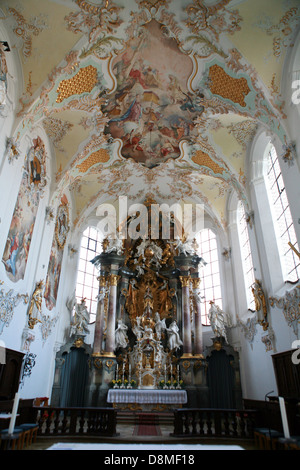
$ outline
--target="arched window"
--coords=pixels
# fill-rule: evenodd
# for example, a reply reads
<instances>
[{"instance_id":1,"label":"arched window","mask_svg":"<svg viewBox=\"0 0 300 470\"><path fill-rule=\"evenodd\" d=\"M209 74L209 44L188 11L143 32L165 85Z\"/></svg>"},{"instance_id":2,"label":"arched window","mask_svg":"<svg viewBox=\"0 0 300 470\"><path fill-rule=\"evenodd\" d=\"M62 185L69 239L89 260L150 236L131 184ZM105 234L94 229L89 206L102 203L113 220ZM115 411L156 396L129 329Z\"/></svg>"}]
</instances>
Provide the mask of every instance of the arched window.
<instances>
[{"instance_id":1,"label":"arched window","mask_svg":"<svg viewBox=\"0 0 300 470\"><path fill-rule=\"evenodd\" d=\"M255 280L253 264L252 259L251 248L249 239L249 235L245 212L243 203L240 200L238 204L237 217L237 221L238 231L240 243L240 248L242 261L242 265L244 274L244 279L246 292L247 304L248 309L255 311L255 303L251 288Z\"/></svg>"},{"instance_id":2,"label":"arched window","mask_svg":"<svg viewBox=\"0 0 300 470\"><path fill-rule=\"evenodd\" d=\"M204 229L197 234L196 239L199 246L199 254L207 264L200 272L201 284L200 286L201 290L201 295L205 298L201 306L202 323L205 325L210 325L208 314L210 307L210 301L212 301L222 309L222 300L219 263L218 254L216 234L210 229Z\"/></svg>"},{"instance_id":3,"label":"arched window","mask_svg":"<svg viewBox=\"0 0 300 470\"><path fill-rule=\"evenodd\" d=\"M299 249L290 209L288 200L283 179L277 154L274 146L270 145L267 157L267 172L266 177L267 187L273 218L275 231L281 259L284 279L285 281L296 282L300 276L300 260L291 247L292 245L298 252Z\"/></svg>"},{"instance_id":4,"label":"arched window","mask_svg":"<svg viewBox=\"0 0 300 470\"><path fill-rule=\"evenodd\" d=\"M97 298L99 286L97 278L98 276L98 271L91 262L94 257L102 252L102 240L100 232L95 227L88 227L84 232L81 241L77 279L75 295L78 303L84 298L86 299L86 304L87 308L90 313L90 321L94 322L97 308Z\"/></svg>"}]
</instances>

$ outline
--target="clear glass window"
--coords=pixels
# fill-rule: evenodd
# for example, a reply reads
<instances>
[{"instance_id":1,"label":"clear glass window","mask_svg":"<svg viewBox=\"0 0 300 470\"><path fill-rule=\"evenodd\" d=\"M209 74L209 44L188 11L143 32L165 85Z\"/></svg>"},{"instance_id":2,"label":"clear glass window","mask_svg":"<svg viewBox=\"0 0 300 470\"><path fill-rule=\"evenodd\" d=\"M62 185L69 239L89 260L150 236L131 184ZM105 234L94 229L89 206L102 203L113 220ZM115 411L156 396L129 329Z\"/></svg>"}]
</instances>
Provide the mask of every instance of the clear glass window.
<instances>
[{"instance_id":1,"label":"clear glass window","mask_svg":"<svg viewBox=\"0 0 300 470\"><path fill-rule=\"evenodd\" d=\"M274 146L272 144L268 152L267 169L267 187L271 205L271 209L273 216L274 226L281 258L283 271L284 281L297 282L300 276L300 259L292 248L293 246L299 253L299 249L288 200L283 179L277 154Z\"/></svg>"},{"instance_id":2,"label":"clear glass window","mask_svg":"<svg viewBox=\"0 0 300 470\"><path fill-rule=\"evenodd\" d=\"M238 231L240 243L241 254L245 285L247 301L247 305L248 309L255 311L255 304L254 297L252 291L252 287L255 280L251 249L249 238L248 226L247 224L244 206L240 200L238 205L237 218Z\"/></svg>"},{"instance_id":3,"label":"clear glass window","mask_svg":"<svg viewBox=\"0 0 300 470\"><path fill-rule=\"evenodd\" d=\"M200 275L201 282L200 286L201 290L201 294L204 298L201 304L201 313L203 325L210 325L208 314L210 307L210 301L212 301L222 309L222 303L221 288L220 275L219 260L218 255L216 234L211 229L204 229L197 234L196 239L199 246L198 252L207 264L204 268L201 268Z\"/></svg>"},{"instance_id":4,"label":"clear glass window","mask_svg":"<svg viewBox=\"0 0 300 470\"><path fill-rule=\"evenodd\" d=\"M82 298L85 298L87 308L90 313L90 322L95 321L95 318L97 306L98 284L98 271L91 262L91 260L102 252L102 240L100 232L96 229L92 227L88 227L84 232L81 241L81 245L79 255L79 259L77 279L75 295L78 303L80 303Z\"/></svg>"}]
</instances>

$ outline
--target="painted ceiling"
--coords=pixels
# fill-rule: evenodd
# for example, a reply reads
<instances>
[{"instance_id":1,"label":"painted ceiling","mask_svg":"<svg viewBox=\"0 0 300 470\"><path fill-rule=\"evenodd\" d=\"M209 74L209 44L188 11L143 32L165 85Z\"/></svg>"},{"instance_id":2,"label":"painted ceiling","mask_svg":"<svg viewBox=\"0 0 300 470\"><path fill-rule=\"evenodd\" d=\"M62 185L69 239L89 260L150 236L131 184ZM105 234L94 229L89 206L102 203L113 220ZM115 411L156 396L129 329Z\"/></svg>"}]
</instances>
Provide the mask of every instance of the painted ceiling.
<instances>
[{"instance_id":1,"label":"painted ceiling","mask_svg":"<svg viewBox=\"0 0 300 470\"><path fill-rule=\"evenodd\" d=\"M53 198L59 198L68 190L73 201L72 222L77 227L102 202L116 202L119 196L127 196L129 203L142 202L150 195L159 203L189 202L202 203L215 222L226 228L226 205L229 194L234 190L247 205L247 149L258 127L262 126L286 141L284 103L280 93L284 61L292 46L300 21L299 0L30 0L0 0L1 16L11 50L18 53L22 68L22 80L14 132L19 140L29 130L42 126L53 144L52 166L55 180Z\"/></svg>"}]
</instances>

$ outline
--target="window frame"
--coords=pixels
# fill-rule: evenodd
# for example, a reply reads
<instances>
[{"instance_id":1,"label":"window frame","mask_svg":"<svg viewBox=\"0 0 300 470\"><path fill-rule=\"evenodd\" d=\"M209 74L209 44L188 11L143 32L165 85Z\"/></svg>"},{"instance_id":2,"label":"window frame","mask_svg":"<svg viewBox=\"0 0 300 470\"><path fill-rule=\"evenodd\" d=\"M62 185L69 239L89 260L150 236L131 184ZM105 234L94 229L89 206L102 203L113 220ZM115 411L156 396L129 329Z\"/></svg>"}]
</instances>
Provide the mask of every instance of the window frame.
<instances>
[{"instance_id":1,"label":"window frame","mask_svg":"<svg viewBox=\"0 0 300 470\"><path fill-rule=\"evenodd\" d=\"M266 161L264 177L270 208L277 245L280 261L282 274L284 282L297 283L300 278L300 260L291 247L284 247L284 238L289 240L295 248L299 251L298 243L285 184L281 168L278 154L274 145L270 142L266 149L265 159ZM279 219L281 219L282 225L279 225ZM288 266L289 261L291 267Z\"/></svg>"}]
</instances>

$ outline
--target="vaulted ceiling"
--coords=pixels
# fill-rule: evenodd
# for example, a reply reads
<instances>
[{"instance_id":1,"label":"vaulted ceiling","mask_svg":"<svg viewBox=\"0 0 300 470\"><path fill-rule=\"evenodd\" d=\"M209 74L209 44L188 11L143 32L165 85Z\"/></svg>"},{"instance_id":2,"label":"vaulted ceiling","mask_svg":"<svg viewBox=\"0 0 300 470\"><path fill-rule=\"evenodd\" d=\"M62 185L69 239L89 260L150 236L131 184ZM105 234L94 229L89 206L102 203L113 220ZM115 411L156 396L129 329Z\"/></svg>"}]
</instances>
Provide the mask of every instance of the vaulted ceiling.
<instances>
[{"instance_id":1,"label":"vaulted ceiling","mask_svg":"<svg viewBox=\"0 0 300 470\"><path fill-rule=\"evenodd\" d=\"M226 205L229 194L234 191L247 203L248 196L247 149L260 125L277 135L283 143L285 138L285 110L281 90L285 59L291 49L299 23L299 0L31 0L0 0L1 15L11 50L18 53L22 69L22 80L16 112L15 134L19 139L29 130L42 125L52 144L53 197L59 197L68 190L73 200L72 221L75 227L102 202L115 202L120 195L127 196L130 203L141 202L150 195L158 202L202 202L215 222L226 228ZM20 76L12 79L20 82Z\"/></svg>"}]
</instances>

